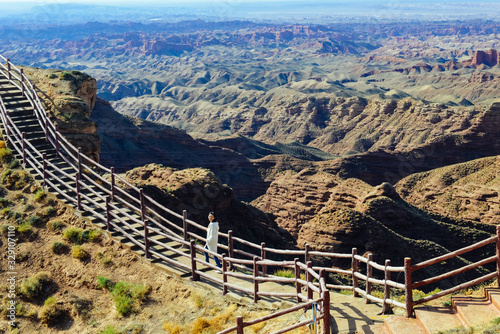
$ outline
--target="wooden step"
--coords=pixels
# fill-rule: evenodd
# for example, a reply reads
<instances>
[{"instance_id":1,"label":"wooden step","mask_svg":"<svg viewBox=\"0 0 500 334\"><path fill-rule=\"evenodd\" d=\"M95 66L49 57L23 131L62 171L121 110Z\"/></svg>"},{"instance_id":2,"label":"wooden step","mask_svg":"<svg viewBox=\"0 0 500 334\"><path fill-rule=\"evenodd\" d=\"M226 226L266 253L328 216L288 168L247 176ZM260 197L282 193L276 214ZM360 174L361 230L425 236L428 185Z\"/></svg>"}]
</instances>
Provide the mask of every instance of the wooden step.
<instances>
[{"instance_id":1,"label":"wooden step","mask_svg":"<svg viewBox=\"0 0 500 334\"><path fill-rule=\"evenodd\" d=\"M442 307L425 306L421 307L414 308L415 315L417 320L419 320L424 329L429 333L436 333L440 331L445 331L455 329L463 325L459 318L451 307Z\"/></svg>"},{"instance_id":2,"label":"wooden step","mask_svg":"<svg viewBox=\"0 0 500 334\"><path fill-rule=\"evenodd\" d=\"M465 326L470 327L481 327L489 325L493 319L500 316L500 312L493 304L487 296L475 297L477 296L459 296L457 297L452 297L452 303L458 316Z\"/></svg>"},{"instance_id":3,"label":"wooden step","mask_svg":"<svg viewBox=\"0 0 500 334\"><path fill-rule=\"evenodd\" d=\"M427 333L418 320L414 318L407 318L404 316L391 316L385 319L385 324L386 328L390 334L427 334Z\"/></svg>"}]
</instances>

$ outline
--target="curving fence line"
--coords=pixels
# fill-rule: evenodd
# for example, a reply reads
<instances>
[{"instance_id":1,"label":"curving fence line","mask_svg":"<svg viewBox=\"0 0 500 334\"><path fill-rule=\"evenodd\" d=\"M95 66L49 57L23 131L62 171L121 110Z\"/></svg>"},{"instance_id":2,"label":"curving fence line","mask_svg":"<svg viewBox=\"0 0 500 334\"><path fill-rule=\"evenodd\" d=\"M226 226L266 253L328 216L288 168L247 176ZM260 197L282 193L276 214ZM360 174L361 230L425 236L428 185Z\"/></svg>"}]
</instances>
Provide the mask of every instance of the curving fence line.
<instances>
[{"instance_id":1,"label":"curving fence line","mask_svg":"<svg viewBox=\"0 0 500 334\"><path fill-rule=\"evenodd\" d=\"M346 254L312 251L307 244L304 250L290 250L270 248L263 243L259 245L233 235L233 231L218 234L224 242L217 246L225 251L222 255L213 253L199 245L197 241L205 242L205 238L191 231L196 229L206 232L207 228L187 218L187 211L180 214L165 207L114 172L114 168L105 167L86 156L60 133L57 124L50 119L37 92L36 86L30 82L22 70L0 55L0 81L3 76L11 89L8 95L22 98L25 104L21 109L32 114L38 126L32 133L23 132L11 115L15 109L8 105L5 93L0 92L0 116L5 143L22 159L23 166L39 176L44 187L48 187L81 211L89 214L104 224L107 231L118 233L125 239L134 244L146 258L161 261L181 269L190 274L192 280L206 279L219 284L224 295L229 289L242 291L252 295L255 302L262 296L296 299L298 306L247 322L238 317L237 325L219 333L242 332L245 327L315 305L319 305L319 315L315 318L322 320L324 333L330 333L330 302L329 289L351 290L355 296L364 296L366 303L375 302L382 304L382 312L386 313L393 306L405 309L408 317L412 314L414 306L495 278L500 282L500 237L500 227L497 225L497 235L457 251L413 265L410 258L406 258L403 267L393 267L388 259L383 266L373 261L373 255L359 256L355 247L350 254ZM497 255L455 270L417 282L412 282L412 272L486 246L496 242ZM497 271L414 302L411 292L415 289L496 261ZM221 280L198 269L198 264L214 269L219 269L196 256L204 252L219 257L223 266ZM311 261L312 256L319 257L351 260L352 268L348 270L313 265ZM266 292L259 289L259 282L295 283L295 291L288 293ZM352 285L336 285L327 283L330 272L351 277ZM269 267L289 268L294 274L294 278L278 277L267 272ZM404 290L405 303L391 299L391 289ZM237 283L228 283L228 277L253 282L253 289L245 288ZM270 261L268 254L296 257L294 261ZM379 298L372 295L372 288L374 284L383 286L384 296ZM310 324L310 320L284 328L276 333L281 333ZM391 273L404 273L404 283L391 280ZM364 282L365 289L360 289L359 280ZM230 268L239 268L244 270L231 272ZM374 269L382 272L374 276ZM254 248L255 253L247 251Z\"/></svg>"}]
</instances>

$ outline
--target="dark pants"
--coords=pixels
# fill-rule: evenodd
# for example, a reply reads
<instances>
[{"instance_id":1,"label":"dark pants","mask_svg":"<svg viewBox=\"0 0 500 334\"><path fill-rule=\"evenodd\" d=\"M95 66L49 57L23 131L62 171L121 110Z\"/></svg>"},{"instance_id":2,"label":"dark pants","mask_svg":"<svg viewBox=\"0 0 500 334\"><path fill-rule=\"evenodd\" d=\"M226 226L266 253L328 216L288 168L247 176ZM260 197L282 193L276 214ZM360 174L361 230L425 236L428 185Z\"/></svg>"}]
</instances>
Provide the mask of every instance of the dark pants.
<instances>
[{"instance_id":1,"label":"dark pants","mask_svg":"<svg viewBox=\"0 0 500 334\"><path fill-rule=\"evenodd\" d=\"M214 259L217 267L222 268L219 258L217 256L213 256ZM204 252L205 259L208 264L209 262L209 254L206 252ZM205 244L205 248L208 249L208 248Z\"/></svg>"}]
</instances>

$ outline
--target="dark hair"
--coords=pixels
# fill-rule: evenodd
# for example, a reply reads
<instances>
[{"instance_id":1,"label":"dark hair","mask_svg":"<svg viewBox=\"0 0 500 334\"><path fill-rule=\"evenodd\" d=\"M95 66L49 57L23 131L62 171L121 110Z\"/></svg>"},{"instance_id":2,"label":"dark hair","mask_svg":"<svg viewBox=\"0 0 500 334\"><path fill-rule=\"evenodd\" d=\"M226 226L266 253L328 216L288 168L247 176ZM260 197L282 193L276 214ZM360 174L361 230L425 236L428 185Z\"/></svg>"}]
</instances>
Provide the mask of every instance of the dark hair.
<instances>
[{"instance_id":1,"label":"dark hair","mask_svg":"<svg viewBox=\"0 0 500 334\"><path fill-rule=\"evenodd\" d=\"M211 213L210 211L208 215L213 215L214 217L214 221L217 221L217 217L215 213L216 212L211 211Z\"/></svg>"}]
</instances>

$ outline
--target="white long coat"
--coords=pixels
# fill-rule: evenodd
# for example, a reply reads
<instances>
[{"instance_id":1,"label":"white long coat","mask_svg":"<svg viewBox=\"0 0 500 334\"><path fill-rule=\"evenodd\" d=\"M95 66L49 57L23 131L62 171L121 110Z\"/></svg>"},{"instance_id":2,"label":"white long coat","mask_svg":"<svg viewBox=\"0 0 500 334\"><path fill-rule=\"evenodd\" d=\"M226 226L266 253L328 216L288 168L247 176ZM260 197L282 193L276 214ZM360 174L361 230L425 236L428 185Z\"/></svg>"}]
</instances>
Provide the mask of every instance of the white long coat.
<instances>
[{"instance_id":1,"label":"white long coat","mask_svg":"<svg viewBox=\"0 0 500 334\"><path fill-rule=\"evenodd\" d=\"M218 222L210 222L207 229L207 239L206 244L209 250L213 252L217 252L218 236L219 226Z\"/></svg>"}]
</instances>

